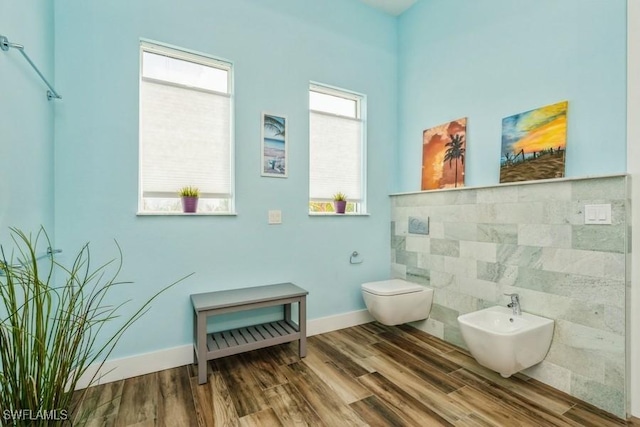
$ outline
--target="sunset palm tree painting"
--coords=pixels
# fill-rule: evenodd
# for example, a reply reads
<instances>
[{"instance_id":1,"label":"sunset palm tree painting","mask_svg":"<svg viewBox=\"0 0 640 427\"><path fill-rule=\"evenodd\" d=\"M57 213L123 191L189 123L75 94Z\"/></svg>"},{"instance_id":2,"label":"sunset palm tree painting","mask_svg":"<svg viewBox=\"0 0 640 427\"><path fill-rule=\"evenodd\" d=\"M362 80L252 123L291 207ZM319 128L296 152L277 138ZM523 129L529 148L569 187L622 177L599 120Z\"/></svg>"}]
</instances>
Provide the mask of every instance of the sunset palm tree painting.
<instances>
[{"instance_id":1,"label":"sunset palm tree painting","mask_svg":"<svg viewBox=\"0 0 640 427\"><path fill-rule=\"evenodd\" d=\"M429 190L447 188L463 187L466 149L466 118L462 118L425 130L423 134L422 181L421 190Z\"/></svg>"},{"instance_id":2,"label":"sunset palm tree painting","mask_svg":"<svg viewBox=\"0 0 640 427\"><path fill-rule=\"evenodd\" d=\"M500 183L565 177L565 161L568 101L564 101L504 118L502 122L502 135L500 173Z\"/></svg>"}]
</instances>

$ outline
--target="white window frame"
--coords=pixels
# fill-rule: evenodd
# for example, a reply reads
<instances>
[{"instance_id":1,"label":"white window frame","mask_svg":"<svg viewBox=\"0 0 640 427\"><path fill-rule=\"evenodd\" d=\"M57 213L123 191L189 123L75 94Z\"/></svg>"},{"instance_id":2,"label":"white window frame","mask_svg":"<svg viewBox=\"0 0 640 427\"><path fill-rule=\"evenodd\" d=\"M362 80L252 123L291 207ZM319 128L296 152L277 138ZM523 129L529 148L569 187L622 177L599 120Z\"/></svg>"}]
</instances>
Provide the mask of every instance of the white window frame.
<instances>
[{"instance_id":1,"label":"white window frame","mask_svg":"<svg viewBox=\"0 0 640 427\"><path fill-rule=\"evenodd\" d=\"M362 196L360 201L356 202L350 202L353 206L353 211L347 213L354 215L368 215L367 208L367 146L366 95L334 86L311 81L309 87L309 92L316 92L343 98L350 100L355 101L356 105L355 117L351 117L338 114L334 114L324 111L312 110L309 104L309 113L317 113L329 116L342 117L361 121L361 138L360 145L361 175L360 179ZM321 212L311 211L311 203L330 203L334 200L330 198L315 199L309 198L309 215L333 215L333 212Z\"/></svg>"},{"instance_id":2,"label":"white window frame","mask_svg":"<svg viewBox=\"0 0 640 427\"><path fill-rule=\"evenodd\" d=\"M139 75L140 83L144 80L163 84L170 86L187 88L207 93L214 93L229 97L229 194L227 198L218 194L200 193L200 207L205 201L220 200L226 201L228 209L218 211L206 210L197 213L203 215L235 215L235 157L234 94L233 62L202 53L149 40L141 39L140 43L139 58L140 62ZM200 88L196 88L186 85L147 77L143 77L143 56L145 52L161 55L180 60L220 69L227 72L227 93ZM138 208L137 215L183 215L182 210L150 210L144 208L143 179L143 147L140 139L138 144L139 149ZM149 198L175 199L179 204L180 198L176 192L153 192ZM143 128L139 127L140 138L141 138ZM143 100L140 96L140 112Z\"/></svg>"}]
</instances>

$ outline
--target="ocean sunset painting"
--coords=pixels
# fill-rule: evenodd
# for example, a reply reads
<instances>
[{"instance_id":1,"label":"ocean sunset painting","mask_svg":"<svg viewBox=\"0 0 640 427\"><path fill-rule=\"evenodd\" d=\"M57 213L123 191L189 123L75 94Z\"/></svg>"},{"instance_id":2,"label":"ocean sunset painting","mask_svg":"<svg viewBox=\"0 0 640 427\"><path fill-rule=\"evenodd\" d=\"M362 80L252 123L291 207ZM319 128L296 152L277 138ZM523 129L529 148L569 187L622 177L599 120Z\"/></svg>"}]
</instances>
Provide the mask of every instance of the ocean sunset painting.
<instances>
[{"instance_id":1,"label":"ocean sunset painting","mask_svg":"<svg viewBox=\"0 0 640 427\"><path fill-rule=\"evenodd\" d=\"M466 149L466 118L461 118L423 131L423 149L421 190L427 190L463 187L465 166L464 161Z\"/></svg>"},{"instance_id":2,"label":"ocean sunset painting","mask_svg":"<svg viewBox=\"0 0 640 427\"><path fill-rule=\"evenodd\" d=\"M565 177L565 162L568 101L564 101L504 118L502 124L502 135L500 173L500 183L534 180L557 178Z\"/></svg>"},{"instance_id":3,"label":"ocean sunset painting","mask_svg":"<svg viewBox=\"0 0 640 427\"><path fill-rule=\"evenodd\" d=\"M287 121L286 117L262 113L262 176L287 177L287 144L286 139Z\"/></svg>"}]
</instances>

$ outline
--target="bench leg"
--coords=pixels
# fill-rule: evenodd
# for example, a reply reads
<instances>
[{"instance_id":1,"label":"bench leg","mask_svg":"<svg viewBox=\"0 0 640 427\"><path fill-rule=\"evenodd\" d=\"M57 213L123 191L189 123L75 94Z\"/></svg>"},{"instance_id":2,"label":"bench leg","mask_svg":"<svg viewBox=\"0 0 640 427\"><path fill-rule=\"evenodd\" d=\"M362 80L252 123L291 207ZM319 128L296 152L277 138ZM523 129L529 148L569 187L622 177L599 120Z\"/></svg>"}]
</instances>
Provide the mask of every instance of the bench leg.
<instances>
[{"instance_id":1,"label":"bench leg","mask_svg":"<svg viewBox=\"0 0 640 427\"><path fill-rule=\"evenodd\" d=\"M207 381L207 367L208 363L207 358L207 349L206 322L207 316L201 313L197 313L197 320L196 330L197 338L197 347L198 369L198 384L205 384Z\"/></svg>"},{"instance_id":2,"label":"bench leg","mask_svg":"<svg viewBox=\"0 0 640 427\"><path fill-rule=\"evenodd\" d=\"M292 316L292 310L291 303L287 303L289 304L284 304L284 319L287 323L291 324Z\"/></svg>"},{"instance_id":3,"label":"bench leg","mask_svg":"<svg viewBox=\"0 0 640 427\"><path fill-rule=\"evenodd\" d=\"M192 362L196 365L198 364L197 341L198 343L197 330L198 330L197 325L197 315L194 311L193 318L193 332L192 337L194 345L193 346L193 355L194 361Z\"/></svg>"},{"instance_id":4,"label":"bench leg","mask_svg":"<svg viewBox=\"0 0 640 427\"><path fill-rule=\"evenodd\" d=\"M303 296L300 300L299 305L299 322L298 320L300 334L299 345L299 354L301 358L306 357L306 301L306 297Z\"/></svg>"}]
</instances>

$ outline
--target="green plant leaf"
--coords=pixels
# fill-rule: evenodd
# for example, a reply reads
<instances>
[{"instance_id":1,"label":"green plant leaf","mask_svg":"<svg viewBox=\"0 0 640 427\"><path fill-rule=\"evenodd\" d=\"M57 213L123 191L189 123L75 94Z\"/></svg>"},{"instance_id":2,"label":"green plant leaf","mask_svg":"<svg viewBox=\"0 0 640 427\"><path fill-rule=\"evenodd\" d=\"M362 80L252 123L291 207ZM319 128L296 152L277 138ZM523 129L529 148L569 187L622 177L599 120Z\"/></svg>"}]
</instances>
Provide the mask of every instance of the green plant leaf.
<instances>
[{"instance_id":1,"label":"green plant leaf","mask_svg":"<svg viewBox=\"0 0 640 427\"><path fill-rule=\"evenodd\" d=\"M104 327L120 317L121 310L129 301L123 301L115 305L106 304L107 296L117 291L117 287L132 283L118 280L122 265L123 253L116 241L118 258L93 267L89 245L84 245L68 268L49 257L46 261L39 261L35 253L40 246L51 247L49 237L42 227L34 238L15 228L10 228L13 245L12 255L8 257L4 246L0 246L0 301L3 305L0 320L0 409L11 411L31 410L33 415L39 411L63 411L75 417L75 426L84 416L76 412L86 397L88 388L74 393L79 380L92 367L102 367L127 329L149 310L153 301L161 294L190 275L168 285L156 292L129 316L122 319L114 332L106 333ZM44 426L65 425L63 420L39 419L40 420L16 421L13 425ZM90 377L89 386L97 382L99 369Z\"/></svg>"}]
</instances>

